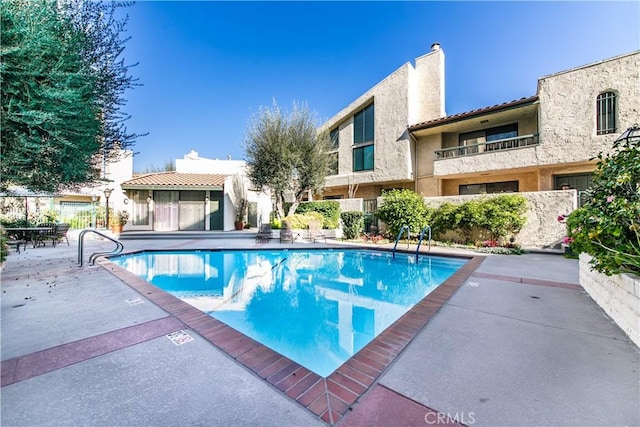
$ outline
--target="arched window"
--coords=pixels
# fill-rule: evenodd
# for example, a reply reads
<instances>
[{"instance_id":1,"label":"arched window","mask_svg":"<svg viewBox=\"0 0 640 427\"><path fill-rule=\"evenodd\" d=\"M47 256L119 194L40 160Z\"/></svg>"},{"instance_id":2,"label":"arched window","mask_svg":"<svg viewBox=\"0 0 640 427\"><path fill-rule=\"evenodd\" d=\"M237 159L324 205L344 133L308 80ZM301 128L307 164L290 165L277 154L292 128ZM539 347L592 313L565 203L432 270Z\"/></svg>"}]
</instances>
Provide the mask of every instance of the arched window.
<instances>
[{"instance_id":1,"label":"arched window","mask_svg":"<svg viewBox=\"0 0 640 427\"><path fill-rule=\"evenodd\" d=\"M607 134L616 132L616 94L612 92L605 92L598 95L596 103L596 115L597 125L596 129L598 135Z\"/></svg>"}]
</instances>

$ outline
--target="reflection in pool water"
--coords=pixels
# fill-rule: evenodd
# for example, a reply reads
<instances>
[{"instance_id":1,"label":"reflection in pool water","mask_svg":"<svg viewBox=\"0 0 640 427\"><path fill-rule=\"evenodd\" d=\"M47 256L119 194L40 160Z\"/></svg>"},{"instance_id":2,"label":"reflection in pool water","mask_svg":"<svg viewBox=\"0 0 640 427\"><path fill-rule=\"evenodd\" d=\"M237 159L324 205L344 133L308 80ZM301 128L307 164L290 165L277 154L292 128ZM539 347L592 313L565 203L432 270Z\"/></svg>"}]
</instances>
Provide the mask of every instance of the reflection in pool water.
<instances>
[{"instance_id":1,"label":"reflection in pool water","mask_svg":"<svg viewBox=\"0 0 640 427\"><path fill-rule=\"evenodd\" d=\"M415 256L400 254L393 261L391 254L361 250L263 250L249 251L145 252L110 259L137 275L322 376L327 376L390 325L462 266L467 260L423 256L416 264Z\"/></svg>"}]
</instances>

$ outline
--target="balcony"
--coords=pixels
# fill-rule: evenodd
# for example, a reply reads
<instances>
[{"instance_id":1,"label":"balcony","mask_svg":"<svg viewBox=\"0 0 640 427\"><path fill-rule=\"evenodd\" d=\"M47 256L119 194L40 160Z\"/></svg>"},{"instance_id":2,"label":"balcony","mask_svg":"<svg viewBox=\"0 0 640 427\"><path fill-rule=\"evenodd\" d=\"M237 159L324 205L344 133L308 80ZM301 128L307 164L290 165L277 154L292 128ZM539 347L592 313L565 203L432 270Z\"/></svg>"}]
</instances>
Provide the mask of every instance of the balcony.
<instances>
[{"instance_id":1,"label":"balcony","mask_svg":"<svg viewBox=\"0 0 640 427\"><path fill-rule=\"evenodd\" d=\"M454 147L437 150L435 152L436 156L436 160L446 159L476 155L499 151L517 149L537 145L539 144L538 134L530 134L511 138L498 140L463 146Z\"/></svg>"}]
</instances>

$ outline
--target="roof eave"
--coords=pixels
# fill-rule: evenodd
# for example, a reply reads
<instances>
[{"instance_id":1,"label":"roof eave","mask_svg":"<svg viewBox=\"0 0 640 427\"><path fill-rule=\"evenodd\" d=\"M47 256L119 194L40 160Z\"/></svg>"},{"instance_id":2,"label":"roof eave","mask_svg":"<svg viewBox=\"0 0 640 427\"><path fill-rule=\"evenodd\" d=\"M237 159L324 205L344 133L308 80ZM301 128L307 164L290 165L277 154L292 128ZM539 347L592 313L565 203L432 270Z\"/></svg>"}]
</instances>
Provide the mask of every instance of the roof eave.
<instances>
[{"instance_id":1,"label":"roof eave","mask_svg":"<svg viewBox=\"0 0 640 427\"><path fill-rule=\"evenodd\" d=\"M493 114L500 112L535 104L538 100L538 96L533 96L528 98L524 98L507 104L502 104L495 106L484 108L437 119L429 122L413 125L408 127L408 132L414 132L427 129L435 128L444 125L468 120Z\"/></svg>"},{"instance_id":2,"label":"roof eave","mask_svg":"<svg viewBox=\"0 0 640 427\"><path fill-rule=\"evenodd\" d=\"M214 191L222 191L225 187L218 185L195 186L193 185L177 185L173 184L169 185L153 184L124 184L124 182L121 186L122 189L127 190L176 190L199 191L205 190Z\"/></svg>"}]
</instances>

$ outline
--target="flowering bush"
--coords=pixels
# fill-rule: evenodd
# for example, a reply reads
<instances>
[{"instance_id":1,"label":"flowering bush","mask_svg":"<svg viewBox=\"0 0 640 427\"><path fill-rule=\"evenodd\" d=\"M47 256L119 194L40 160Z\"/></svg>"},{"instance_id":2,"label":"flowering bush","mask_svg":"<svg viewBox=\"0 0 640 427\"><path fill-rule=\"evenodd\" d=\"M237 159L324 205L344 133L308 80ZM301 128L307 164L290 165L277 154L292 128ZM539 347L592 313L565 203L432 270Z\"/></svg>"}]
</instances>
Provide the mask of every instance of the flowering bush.
<instances>
[{"instance_id":1,"label":"flowering bush","mask_svg":"<svg viewBox=\"0 0 640 427\"><path fill-rule=\"evenodd\" d=\"M567 219L568 238L575 240L570 244L574 252L586 252L593 256L591 263L596 270L608 275L626 272L640 275L640 138L627 139L614 143L612 152L608 154L599 153L597 167L593 177L592 186L588 191L588 198L583 207L571 213Z\"/></svg>"},{"instance_id":2,"label":"flowering bush","mask_svg":"<svg viewBox=\"0 0 640 427\"><path fill-rule=\"evenodd\" d=\"M564 236L562 240L562 245L566 247L570 246L574 241L574 238L573 238L569 236ZM564 224L569 216L570 215L562 214L557 217L557 221Z\"/></svg>"}]
</instances>

